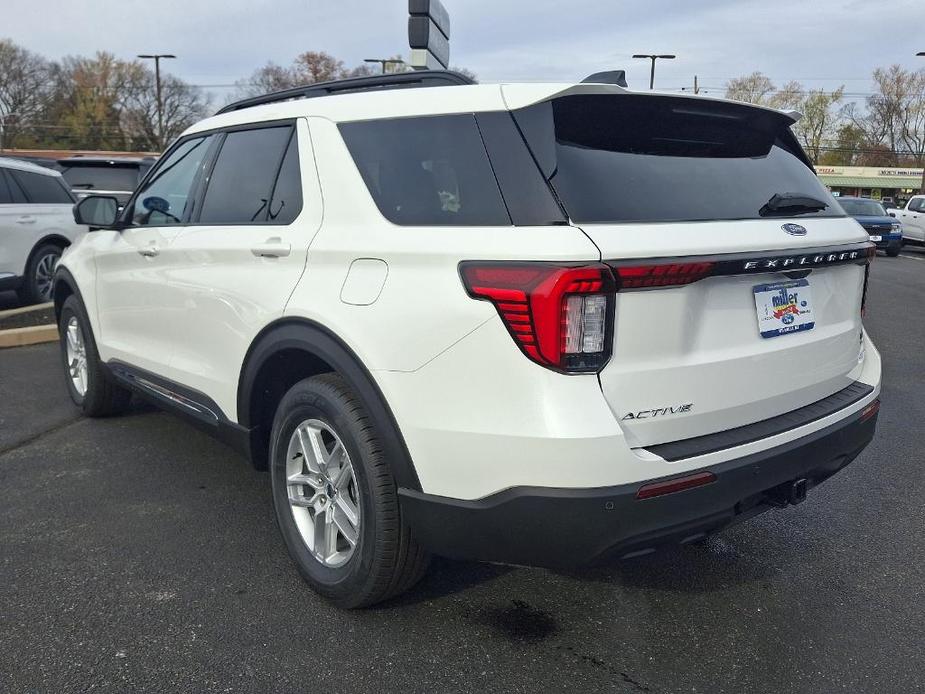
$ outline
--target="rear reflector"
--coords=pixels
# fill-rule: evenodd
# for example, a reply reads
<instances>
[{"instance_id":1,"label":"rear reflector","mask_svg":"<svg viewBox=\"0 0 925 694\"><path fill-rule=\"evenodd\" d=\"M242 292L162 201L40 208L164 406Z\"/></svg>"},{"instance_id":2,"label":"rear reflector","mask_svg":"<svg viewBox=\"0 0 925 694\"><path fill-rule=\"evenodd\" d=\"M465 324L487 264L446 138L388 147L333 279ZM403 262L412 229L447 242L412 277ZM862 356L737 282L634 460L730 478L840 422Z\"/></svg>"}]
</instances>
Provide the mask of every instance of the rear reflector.
<instances>
[{"instance_id":1,"label":"rear reflector","mask_svg":"<svg viewBox=\"0 0 925 694\"><path fill-rule=\"evenodd\" d=\"M864 408L861 413L860 417L860 421L865 421L869 419L878 413L881 404L879 398Z\"/></svg>"},{"instance_id":2,"label":"rear reflector","mask_svg":"<svg viewBox=\"0 0 925 694\"><path fill-rule=\"evenodd\" d=\"M716 481L716 476L710 472L700 472L691 475L670 480L651 483L643 486L636 492L636 499L642 500L673 493L705 485Z\"/></svg>"}]
</instances>

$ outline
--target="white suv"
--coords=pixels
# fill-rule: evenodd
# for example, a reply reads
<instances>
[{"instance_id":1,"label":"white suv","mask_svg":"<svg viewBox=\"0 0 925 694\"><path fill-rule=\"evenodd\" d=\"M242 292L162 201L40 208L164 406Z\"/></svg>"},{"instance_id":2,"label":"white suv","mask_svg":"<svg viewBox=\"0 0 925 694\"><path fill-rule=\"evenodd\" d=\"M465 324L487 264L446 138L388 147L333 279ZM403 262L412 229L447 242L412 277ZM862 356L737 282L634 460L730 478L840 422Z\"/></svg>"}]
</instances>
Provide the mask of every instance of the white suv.
<instances>
[{"instance_id":1,"label":"white suv","mask_svg":"<svg viewBox=\"0 0 925 694\"><path fill-rule=\"evenodd\" d=\"M0 291L16 289L23 303L39 303L51 300L55 266L62 253L86 229L74 223L72 210L74 201L60 173L31 163L8 158L0 158Z\"/></svg>"},{"instance_id":2,"label":"white suv","mask_svg":"<svg viewBox=\"0 0 925 694\"><path fill-rule=\"evenodd\" d=\"M631 91L612 84L469 84L452 73L415 73L316 86L241 102L190 128L165 154L118 217L115 199L90 196L77 205L77 216L96 229L61 260L55 294L71 397L89 416L118 412L133 390L189 417L269 468L278 525L301 575L318 591L341 606L367 605L404 591L422 575L429 553L518 564L572 566L652 552L659 545L691 542L768 508L801 502L809 489L850 463L873 438L879 403L881 361L860 320L873 244L820 183L789 129L796 115L710 98Z\"/></svg>"}]
</instances>

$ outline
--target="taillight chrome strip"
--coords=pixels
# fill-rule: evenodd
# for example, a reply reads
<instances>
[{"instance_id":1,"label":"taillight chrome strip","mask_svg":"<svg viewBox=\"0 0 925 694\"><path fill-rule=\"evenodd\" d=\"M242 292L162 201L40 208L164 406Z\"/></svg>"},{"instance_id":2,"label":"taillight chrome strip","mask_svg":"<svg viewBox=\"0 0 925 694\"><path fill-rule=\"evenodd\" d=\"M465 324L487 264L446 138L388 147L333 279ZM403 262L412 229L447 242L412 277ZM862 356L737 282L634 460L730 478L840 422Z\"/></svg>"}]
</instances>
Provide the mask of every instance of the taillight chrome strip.
<instances>
[{"instance_id":1,"label":"taillight chrome strip","mask_svg":"<svg viewBox=\"0 0 925 694\"><path fill-rule=\"evenodd\" d=\"M869 241L855 244L770 251L761 251L727 254L605 260L606 264L613 268L618 277L624 280L621 291L635 291L685 285L712 276L752 275L773 272L793 272L847 264L868 265L876 255L876 246ZM639 277L652 280L647 284L640 282Z\"/></svg>"}]
</instances>

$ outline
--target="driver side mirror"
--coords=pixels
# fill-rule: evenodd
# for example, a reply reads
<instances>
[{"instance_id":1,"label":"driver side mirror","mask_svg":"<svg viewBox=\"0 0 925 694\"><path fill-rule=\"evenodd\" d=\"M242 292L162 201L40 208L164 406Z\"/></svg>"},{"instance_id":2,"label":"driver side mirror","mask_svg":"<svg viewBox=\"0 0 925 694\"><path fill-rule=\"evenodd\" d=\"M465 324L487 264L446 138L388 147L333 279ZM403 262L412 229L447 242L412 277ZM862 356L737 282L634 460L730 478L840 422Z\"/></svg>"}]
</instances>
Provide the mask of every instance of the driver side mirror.
<instances>
[{"instance_id":1,"label":"driver side mirror","mask_svg":"<svg viewBox=\"0 0 925 694\"><path fill-rule=\"evenodd\" d=\"M895 218L896 216L896 214L892 212L890 212L887 214L891 217Z\"/></svg>"},{"instance_id":2,"label":"driver side mirror","mask_svg":"<svg viewBox=\"0 0 925 694\"><path fill-rule=\"evenodd\" d=\"M119 203L116 197L91 195L80 200L73 208L74 219L77 224L90 226L91 230L102 228L113 228L116 224L119 214Z\"/></svg>"}]
</instances>

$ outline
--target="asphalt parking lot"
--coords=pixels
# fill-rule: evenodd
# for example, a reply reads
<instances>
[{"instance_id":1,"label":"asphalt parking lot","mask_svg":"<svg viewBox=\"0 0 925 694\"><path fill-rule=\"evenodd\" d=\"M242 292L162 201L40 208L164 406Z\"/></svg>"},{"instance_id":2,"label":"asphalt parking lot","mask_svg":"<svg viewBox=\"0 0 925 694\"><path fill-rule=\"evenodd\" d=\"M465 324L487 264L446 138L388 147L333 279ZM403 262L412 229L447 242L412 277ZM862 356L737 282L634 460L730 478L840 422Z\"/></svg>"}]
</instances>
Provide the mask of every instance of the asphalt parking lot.
<instances>
[{"instance_id":1,"label":"asphalt parking lot","mask_svg":"<svg viewBox=\"0 0 925 694\"><path fill-rule=\"evenodd\" d=\"M795 508L765 514L700 545L578 574L436 560L426 579L408 595L371 610L345 613L327 605L301 582L274 527L267 474L253 471L228 449L173 417L139 404L129 416L106 420L80 419L67 400L55 344L0 351L0 692L51 691L353 691L896 692L925 691L925 454L925 252L908 250L899 259L879 258L873 267L867 325L885 360L879 435L862 457Z\"/></svg>"}]
</instances>

